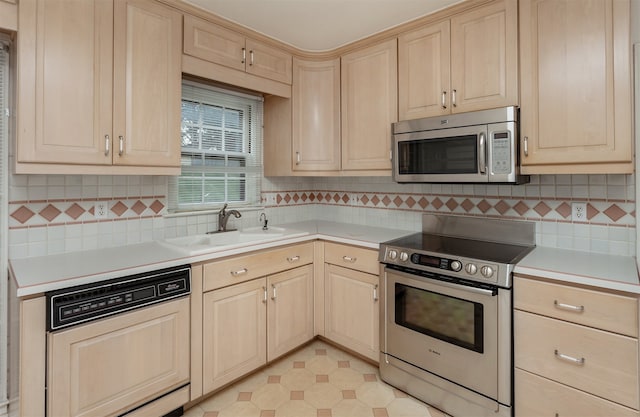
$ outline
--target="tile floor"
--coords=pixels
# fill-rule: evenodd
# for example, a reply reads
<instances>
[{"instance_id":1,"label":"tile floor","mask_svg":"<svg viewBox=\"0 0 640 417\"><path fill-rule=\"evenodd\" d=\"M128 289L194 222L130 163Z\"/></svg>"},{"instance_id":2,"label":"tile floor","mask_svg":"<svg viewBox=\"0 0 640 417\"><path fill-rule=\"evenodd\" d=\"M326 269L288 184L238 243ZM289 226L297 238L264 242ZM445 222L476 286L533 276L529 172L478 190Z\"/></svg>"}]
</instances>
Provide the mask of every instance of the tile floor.
<instances>
[{"instance_id":1,"label":"tile floor","mask_svg":"<svg viewBox=\"0 0 640 417\"><path fill-rule=\"evenodd\" d=\"M376 367L329 344L318 340L231 386L185 411L185 417L448 417L443 413L382 382Z\"/></svg>"}]
</instances>

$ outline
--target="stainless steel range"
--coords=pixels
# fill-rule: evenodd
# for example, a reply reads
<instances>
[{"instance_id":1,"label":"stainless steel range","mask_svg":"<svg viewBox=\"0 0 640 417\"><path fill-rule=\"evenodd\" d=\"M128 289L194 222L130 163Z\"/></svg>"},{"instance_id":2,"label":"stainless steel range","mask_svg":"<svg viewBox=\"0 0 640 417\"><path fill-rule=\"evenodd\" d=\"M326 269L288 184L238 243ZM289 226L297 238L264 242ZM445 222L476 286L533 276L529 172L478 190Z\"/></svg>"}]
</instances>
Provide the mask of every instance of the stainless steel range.
<instances>
[{"instance_id":1,"label":"stainless steel range","mask_svg":"<svg viewBox=\"0 0 640 417\"><path fill-rule=\"evenodd\" d=\"M535 247L535 224L528 222L498 220L453 216L423 215L423 232L380 244L379 260L385 265L382 279L381 344L380 372L383 380L454 416L511 416L513 399L512 275L515 264Z\"/></svg>"}]
</instances>

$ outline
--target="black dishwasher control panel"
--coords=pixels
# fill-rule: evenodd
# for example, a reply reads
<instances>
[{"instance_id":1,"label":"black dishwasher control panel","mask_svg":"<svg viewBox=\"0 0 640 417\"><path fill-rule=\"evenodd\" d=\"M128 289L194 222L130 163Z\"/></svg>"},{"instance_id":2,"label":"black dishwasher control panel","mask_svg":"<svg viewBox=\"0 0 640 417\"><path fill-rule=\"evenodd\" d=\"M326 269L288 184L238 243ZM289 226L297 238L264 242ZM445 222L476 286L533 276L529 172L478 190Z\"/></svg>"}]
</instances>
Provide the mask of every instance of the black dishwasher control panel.
<instances>
[{"instance_id":1,"label":"black dishwasher control panel","mask_svg":"<svg viewBox=\"0 0 640 417\"><path fill-rule=\"evenodd\" d=\"M190 265L179 266L141 274L131 275L106 281L53 291L46 293L47 311L47 331L54 331L101 318L190 294Z\"/></svg>"}]
</instances>

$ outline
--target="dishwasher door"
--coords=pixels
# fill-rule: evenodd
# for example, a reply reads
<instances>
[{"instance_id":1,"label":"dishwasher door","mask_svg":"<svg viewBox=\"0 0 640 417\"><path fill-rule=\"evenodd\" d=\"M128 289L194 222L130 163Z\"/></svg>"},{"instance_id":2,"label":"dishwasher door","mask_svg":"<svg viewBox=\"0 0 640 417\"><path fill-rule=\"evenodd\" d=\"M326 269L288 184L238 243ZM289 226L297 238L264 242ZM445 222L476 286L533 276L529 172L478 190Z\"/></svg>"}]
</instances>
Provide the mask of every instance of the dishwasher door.
<instances>
[{"instance_id":1,"label":"dishwasher door","mask_svg":"<svg viewBox=\"0 0 640 417\"><path fill-rule=\"evenodd\" d=\"M190 307L189 297L182 297L56 332L48 333L47 398L47 416L117 416L184 386L189 383L190 324L189 317ZM185 403L169 404L168 410L174 410Z\"/></svg>"}]
</instances>

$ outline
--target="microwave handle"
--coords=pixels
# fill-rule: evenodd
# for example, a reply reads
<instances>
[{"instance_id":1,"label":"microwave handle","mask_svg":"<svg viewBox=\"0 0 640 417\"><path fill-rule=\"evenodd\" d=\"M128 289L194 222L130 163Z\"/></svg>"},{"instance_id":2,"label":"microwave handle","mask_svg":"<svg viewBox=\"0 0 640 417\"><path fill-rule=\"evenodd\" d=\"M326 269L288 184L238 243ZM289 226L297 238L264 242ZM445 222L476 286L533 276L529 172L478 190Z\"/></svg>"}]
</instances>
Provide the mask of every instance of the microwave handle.
<instances>
[{"instance_id":1,"label":"microwave handle","mask_svg":"<svg viewBox=\"0 0 640 417\"><path fill-rule=\"evenodd\" d=\"M482 131L479 135L479 171L482 175L486 173L486 133Z\"/></svg>"}]
</instances>

